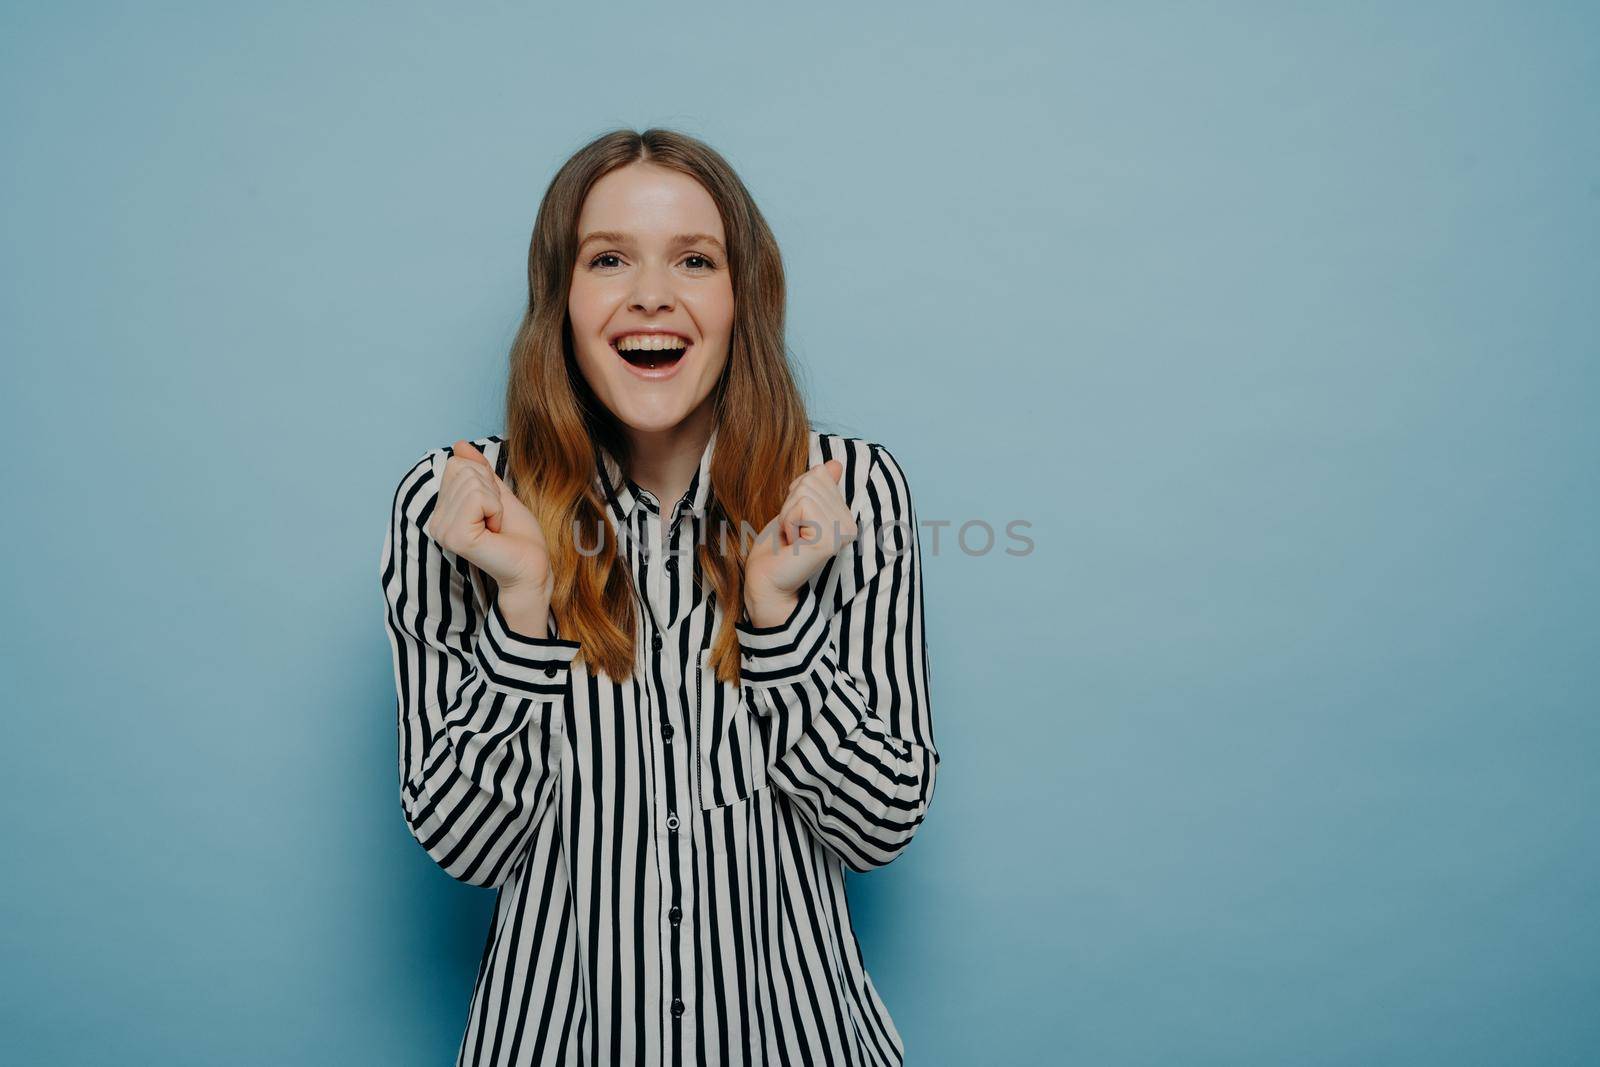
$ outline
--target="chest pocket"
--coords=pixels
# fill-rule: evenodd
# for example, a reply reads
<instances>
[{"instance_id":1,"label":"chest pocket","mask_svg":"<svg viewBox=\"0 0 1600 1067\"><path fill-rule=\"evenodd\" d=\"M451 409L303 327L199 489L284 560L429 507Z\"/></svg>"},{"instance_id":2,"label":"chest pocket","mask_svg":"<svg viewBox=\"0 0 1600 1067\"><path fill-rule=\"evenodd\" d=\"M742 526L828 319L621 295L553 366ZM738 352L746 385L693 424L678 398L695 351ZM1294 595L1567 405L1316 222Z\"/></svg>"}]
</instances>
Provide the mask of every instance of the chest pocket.
<instances>
[{"instance_id":1,"label":"chest pocket","mask_svg":"<svg viewBox=\"0 0 1600 1067\"><path fill-rule=\"evenodd\" d=\"M710 649L699 652L697 657L693 684L695 695L695 729L697 753L698 801L701 808L709 810L743 800L767 785L767 769L759 726L753 714L744 703L740 685L718 679L709 661Z\"/></svg>"}]
</instances>

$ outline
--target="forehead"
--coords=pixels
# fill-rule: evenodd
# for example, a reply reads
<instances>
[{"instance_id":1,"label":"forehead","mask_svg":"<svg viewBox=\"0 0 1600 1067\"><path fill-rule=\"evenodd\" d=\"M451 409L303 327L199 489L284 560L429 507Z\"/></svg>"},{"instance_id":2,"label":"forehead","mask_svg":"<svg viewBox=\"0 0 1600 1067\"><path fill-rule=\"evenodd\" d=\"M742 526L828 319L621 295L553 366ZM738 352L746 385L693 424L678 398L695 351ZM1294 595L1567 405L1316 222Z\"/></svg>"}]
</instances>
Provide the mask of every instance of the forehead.
<instances>
[{"instance_id":1,"label":"forehead","mask_svg":"<svg viewBox=\"0 0 1600 1067\"><path fill-rule=\"evenodd\" d=\"M597 181L586 196L578 221L579 236L600 229L627 232L642 240L663 239L683 232L705 232L721 239L725 237L720 214L713 199L699 182L682 172L647 163L634 163L610 172Z\"/></svg>"}]
</instances>

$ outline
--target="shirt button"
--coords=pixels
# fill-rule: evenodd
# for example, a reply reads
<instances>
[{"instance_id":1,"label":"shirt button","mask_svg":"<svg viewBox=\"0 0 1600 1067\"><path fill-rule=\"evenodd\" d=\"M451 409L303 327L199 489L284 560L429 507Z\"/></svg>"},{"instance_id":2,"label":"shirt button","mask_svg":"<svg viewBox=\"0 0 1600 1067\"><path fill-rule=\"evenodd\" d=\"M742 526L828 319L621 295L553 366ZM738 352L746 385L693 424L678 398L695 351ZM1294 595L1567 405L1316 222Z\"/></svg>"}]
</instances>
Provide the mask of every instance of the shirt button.
<instances>
[{"instance_id":1,"label":"shirt button","mask_svg":"<svg viewBox=\"0 0 1600 1067\"><path fill-rule=\"evenodd\" d=\"M675 571L676 563L676 557L667 560L665 565L667 570L671 572Z\"/></svg>"},{"instance_id":2,"label":"shirt button","mask_svg":"<svg viewBox=\"0 0 1600 1067\"><path fill-rule=\"evenodd\" d=\"M544 669L545 676L553 678L557 674L556 669L552 667L548 667Z\"/></svg>"},{"instance_id":3,"label":"shirt button","mask_svg":"<svg viewBox=\"0 0 1600 1067\"><path fill-rule=\"evenodd\" d=\"M669 911L669 919L672 924L677 925L681 919L681 908L675 904Z\"/></svg>"},{"instance_id":4,"label":"shirt button","mask_svg":"<svg viewBox=\"0 0 1600 1067\"><path fill-rule=\"evenodd\" d=\"M678 1017L682 1016L685 1010L685 1005L681 999L675 997L671 1003L671 1010L674 1017Z\"/></svg>"},{"instance_id":5,"label":"shirt button","mask_svg":"<svg viewBox=\"0 0 1600 1067\"><path fill-rule=\"evenodd\" d=\"M680 824L678 816L674 812L669 814L666 823L669 831L676 831Z\"/></svg>"},{"instance_id":6,"label":"shirt button","mask_svg":"<svg viewBox=\"0 0 1600 1067\"><path fill-rule=\"evenodd\" d=\"M662 725L662 734L664 738L670 740L674 733L673 727L670 723L664 722Z\"/></svg>"},{"instance_id":7,"label":"shirt button","mask_svg":"<svg viewBox=\"0 0 1600 1067\"><path fill-rule=\"evenodd\" d=\"M651 646L653 650L660 651L663 646L663 641L660 635L657 634L652 636Z\"/></svg>"}]
</instances>

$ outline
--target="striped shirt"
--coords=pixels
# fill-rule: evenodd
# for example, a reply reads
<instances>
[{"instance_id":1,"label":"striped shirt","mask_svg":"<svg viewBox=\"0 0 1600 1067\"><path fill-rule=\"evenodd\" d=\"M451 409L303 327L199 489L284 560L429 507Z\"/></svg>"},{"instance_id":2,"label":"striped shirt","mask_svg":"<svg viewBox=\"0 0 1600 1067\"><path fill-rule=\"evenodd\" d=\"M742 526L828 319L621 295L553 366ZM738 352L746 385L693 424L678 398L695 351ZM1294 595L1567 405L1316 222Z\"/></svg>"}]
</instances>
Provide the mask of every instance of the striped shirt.
<instances>
[{"instance_id":1,"label":"striped shirt","mask_svg":"<svg viewBox=\"0 0 1600 1067\"><path fill-rule=\"evenodd\" d=\"M928 811L939 757L932 736L916 516L904 474L882 445L811 430L809 465L836 457L858 535L812 577L787 621L763 628L739 620L741 684L718 680L708 658L724 609L701 579L693 545L705 538L714 432L687 493L669 513L600 448L594 476L637 599L636 672L623 683L587 670L553 620L544 638L516 633L501 614L486 575L424 534L451 447L431 448L399 480L382 554L381 575L397 690L400 798L408 829L436 863L457 880L498 890L494 916L475 981L457 1064L901 1064L904 1044L865 967L848 911L843 870L865 871L889 863L905 849ZM505 479L505 438L492 434L472 441ZM591 551L600 532L579 531L579 545Z\"/></svg>"}]
</instances>

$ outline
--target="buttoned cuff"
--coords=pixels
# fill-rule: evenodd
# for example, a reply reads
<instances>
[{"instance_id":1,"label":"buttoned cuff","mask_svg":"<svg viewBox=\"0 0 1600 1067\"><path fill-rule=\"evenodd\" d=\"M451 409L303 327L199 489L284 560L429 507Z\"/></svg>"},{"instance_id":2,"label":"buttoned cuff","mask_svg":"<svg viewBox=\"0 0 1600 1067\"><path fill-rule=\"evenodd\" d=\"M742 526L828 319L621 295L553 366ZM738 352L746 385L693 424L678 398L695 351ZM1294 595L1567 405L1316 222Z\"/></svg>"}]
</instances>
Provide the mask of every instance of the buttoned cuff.
<instances>
[{"instance_id":1,"label":"buttoned cuff","mask_svg":"<svg viewBox=\"0 0 1600 1067\"><path fill-rule=\"evenodd\" d=\"M535 638L518 633L507 624L497 599L490 606L483 631L476 643L475 652L478 665L490 687L523 699L554 700L564 695L567 689L572 661L580 649L579 643L551 637Z\"/></svg>"},{"instance_id":2,"label":"buttoned cuff","mask_svg":"<svg viewBox=\"0 0 1600 1067\"><path fill-rule=\"evenodd\" d=\"M785 622L760 628L741 618L735 627L741 649L741 669L743 684L759 688L796 682L824 665L823 654L829 643L830 633L829 621L823 610L823 599L808 585L802 587L796 605Z\"/></svg>"}]
</instances>

